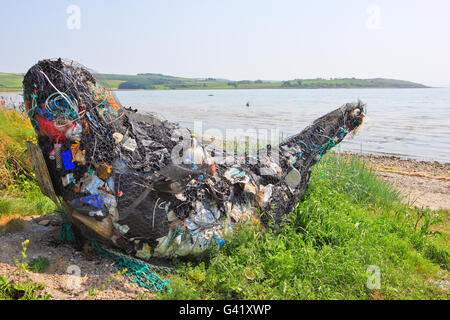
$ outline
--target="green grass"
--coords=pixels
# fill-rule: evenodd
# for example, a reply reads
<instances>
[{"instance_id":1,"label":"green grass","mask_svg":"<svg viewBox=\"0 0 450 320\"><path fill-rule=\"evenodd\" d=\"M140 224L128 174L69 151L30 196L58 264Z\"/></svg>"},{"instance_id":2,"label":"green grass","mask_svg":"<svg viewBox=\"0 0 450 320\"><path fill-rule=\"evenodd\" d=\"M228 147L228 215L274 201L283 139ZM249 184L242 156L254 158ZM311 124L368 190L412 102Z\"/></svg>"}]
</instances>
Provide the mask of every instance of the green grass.
<instances>
[{"instance_id":1,"label":"green grass","mask_svg":"<svg viewBox=\"0 0 450 320\"><path fill-rule=\"evenodd\" d=\"M53 212L56 208L53 202L42 194L34 179L34 174L32 170L26 147L26 140L35 141L34 131L30 123L18 112L0 108L0 138L2 142L0 146L0 217L4 215L24 216L31 215L39 215Z\"/></svg>"},{"instance_id":2,"label":"green grass","mask_svg":"<svg viewBox=\"0 0 450 320\"><path fill-rule=\"evenodd\" d=\"M179 269L170 275L173 292L159 295L160 299L375 299L447 299L446 292L430 282L444 275L448 278L448 246L446 240L431 234L422 233L413 227L416 210L400 203L398 194L376 176L357 159L345 160L332 155L314 168L310 185L303 200L280 228L266 228L262 234L261 227L247 226L229 237L223 249L212 248L206 260L199 264L185 264L177 260ZM378 291L367 288L368 268L372 264L381 270L381 287Z\"/></svg>"},{"instance_id":3,"label":"green grass","mask_svg":"<svg viewBox=\"0 0 450 320\"><path fill-rule=\"evenodd\" d=\"M16 285L5 277L0 277L0 300L49 300L51 297L48 295L41 295L39 294L42 289L44 289L44 285L40 283L33 283L29 281L26 281Z\"/></svg>"},{"instance_id":4,"label":"green grass","mask_svg":"<svg viewBox=\"0 0 450 320\"><path fill-rule=\"evenodd\" d=\"M1 73L0 74L0 92L15 92L20 91L22 90L22 86L23 74Z\"/></svg>"},{"instance_id":5,"label":"green grass","mask_svg":"<svg viewBox=\"0 0 450 320\"><path fill-rule=\"evenodd\" d=\"M1 198L0 199L0 216L5 215L18 215L22 216L37 215L52 213L57 209L54 203L48 198L42 194L37 184L33 181L25 181L15 185L10 185L8 189L0 191Z\"/></svg>"},{"instance_id":6,"label":"green grass","mask_svg":"<svg viewBox=\"0 0 450 320\"><path fill-rule=\"evenodd\" d=\"M50 264L50 262L47 258L39 256L38 258L34 259L28 264L29 270L36 272L42 273L46 271Z\"/></svg>"}]
</instances>

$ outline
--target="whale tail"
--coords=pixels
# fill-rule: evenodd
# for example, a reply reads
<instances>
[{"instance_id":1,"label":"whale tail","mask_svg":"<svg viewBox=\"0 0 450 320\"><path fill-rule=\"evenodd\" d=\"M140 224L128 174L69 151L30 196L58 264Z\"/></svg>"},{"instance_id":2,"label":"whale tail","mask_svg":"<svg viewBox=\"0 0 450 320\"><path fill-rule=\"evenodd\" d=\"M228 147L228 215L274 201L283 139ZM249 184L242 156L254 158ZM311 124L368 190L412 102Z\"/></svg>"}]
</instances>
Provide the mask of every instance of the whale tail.
<instances>
[{"instance_id":1,"label":"whale tail","mask_svg":"<svg viewBox=\"0 0 450 320\"><path fill-rule=\"evenodd\" d=\"M258 163L247 168L259 177L258 184L264 192L270 191L270 199L259 207L264 211L269 212L271 216L278 224L284 216L292 211L300 195L306 190L311 174L311 167L317 163L329 150L338 144L350 133L354 133L363 122L367 106L359 100L357 103L348 103L333 111L319 118L299 133L288 138L278 145L259 150L258 155Z\"/></svg>"},{"instance_id":2,"label":"whale tail","mask_svg":"<svg viewBox=\"0 0 450 320\"><path fill-rule=\"evenodd\" d=\"M288 138L280 144L280 149L285 152L285 155L289 155L296 156L303 161L296 161L296 167L302 166L308 169L323 157L327 151L342 141L347 134L354 132L363 122L366 110L366 106L363 102L359 101L356 103L348 103L337 109L317 119L310 125L299 133Z\"/></svg>"}]
</instances>

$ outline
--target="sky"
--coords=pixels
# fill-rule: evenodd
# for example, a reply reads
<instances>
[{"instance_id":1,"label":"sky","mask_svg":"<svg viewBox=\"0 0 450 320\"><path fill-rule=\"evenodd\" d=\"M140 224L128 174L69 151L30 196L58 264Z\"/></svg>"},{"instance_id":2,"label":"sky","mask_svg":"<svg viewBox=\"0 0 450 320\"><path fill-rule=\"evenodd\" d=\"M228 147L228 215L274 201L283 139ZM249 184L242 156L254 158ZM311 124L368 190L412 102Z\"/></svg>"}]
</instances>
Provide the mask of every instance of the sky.
<instances>
[{"instance_id":1,"label":"sky","mask_svg":"<svg viewBox=\"0 0 450 320\"><path fill-rule=\"evenodd\" d=\"M319 77L326 78L346 77L367 78L380 77L413 81L433 86L450 85L450 1L446 0L370 0L319 0L315 1L289 0L158 0L97 1L57 0L0 0L0 72L24 73L40 59L60 57L76 60L96 72L125 74L156 73L188 77L210 77L237 80L282 80Z\"/></svg>"}]
</instances>

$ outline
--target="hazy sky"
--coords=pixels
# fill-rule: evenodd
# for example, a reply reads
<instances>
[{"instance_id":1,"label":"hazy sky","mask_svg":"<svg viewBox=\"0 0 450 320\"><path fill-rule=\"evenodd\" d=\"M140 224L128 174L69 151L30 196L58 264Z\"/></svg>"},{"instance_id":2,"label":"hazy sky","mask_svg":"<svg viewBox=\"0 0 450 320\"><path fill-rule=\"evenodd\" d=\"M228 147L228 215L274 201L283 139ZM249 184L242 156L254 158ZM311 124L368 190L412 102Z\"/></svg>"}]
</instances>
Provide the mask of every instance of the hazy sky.
<instances>
[{"instance_id":1,"label":"hazy sky","mask_svg":"<svg viewBox=\"0 0 450 320\"><path fill-rule=\"evenodd\" d=\"M283 80L296 78L335 77L358 77L362 78L383 77L415 81L430 85L450 84L450 0L413 1L409 0L321 0L317 1L285 0L183 0L146 1L142 0L112 1L42 0L36 1L0 0L0 72L24 72L40 59L59 56L76 60L98 72L132 74L149 72L191 77L213 77L237 80L250 79ZM80 9L79 21L76 10L66 13L69 5L75 5Z\"/></svg>"}]
</instances>

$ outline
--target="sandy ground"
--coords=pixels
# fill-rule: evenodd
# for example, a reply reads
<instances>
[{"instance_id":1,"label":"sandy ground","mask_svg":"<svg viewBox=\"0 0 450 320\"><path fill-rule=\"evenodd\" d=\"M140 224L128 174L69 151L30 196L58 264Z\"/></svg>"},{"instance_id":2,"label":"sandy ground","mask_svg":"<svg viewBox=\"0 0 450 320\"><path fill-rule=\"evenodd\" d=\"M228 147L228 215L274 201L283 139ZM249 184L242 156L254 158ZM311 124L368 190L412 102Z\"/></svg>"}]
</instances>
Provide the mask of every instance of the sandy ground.
<instances>
[{"instance_id":1,"label":"sandy ground","mask_svg":"<svg viewBox=\"0 0 450 320\"><path fill-rule=\"evenodd\" d=\"M377 172L382 179L392 184L400 192L404 199L404 202L417 207L426 207L434 210L443 209L450 210L450 163L429 162L410 160L404 160L393 157L369 156L362 157L368 165Z\"/></svg>"},{"instance_id":2,"label":"sandy ground","mask_svg":"<svg viewBox=\"0 0 450 320\"><path fill-rule=\"evenodd\" d=\"M26 277L34 283L39 282L45 284L45 289L39 293L45 295L50 294L53 299L75 300L94 299L104 299L125 300L141 298L151 298L152 294L147 290L127 280L124 276L120 276L113 280L108 285L105 290L100 290L95 297L90 297L89 292L95 285L99 289L119 271L113 264L112 260L106 259L87 246L80 248L65 244L60 244L56 239L61 221L58 215L49 215L41 217L28 217L23 231L8 234L0 237L1 250L0 255L0 276L6 276L11 280L17 280L17 268L14 263L13 257L21 258L21 243L26 239L30 240L27 251L27 262L40 256L49 259L51 263L47 270L43 273L38 273L27 271ZM74 273L79 269L79 274Z\"/></svg>"},{"instance_id":3,"label":"sandy ground","mask_svg":"<svg viewBox=\"0 0 450 320\"><path fill-rule=\"evenodd\" d=\"M31 281L44 283L45 288L40 294L50 294L53 299L113 299L118 300L144 298L151 299L153 295L148 291L128 281L124 276L120 276L111 282L105 290L101 290L94 298L89 296L89 290L95 287L100 288L118 271L112 261L99 255L87 246L78 248L70 245L62 244L55 240L61 223L58 215L48 215L41 217L28 217L23 231L0 236L0 276L6 276L12 280L17 279L17 269L13 260L14 255L20 259L21 242L27 239L31 240L28 247L28 261L40 256L48 258L52 263L44 273L36 273L28 271L26 275ZM421 162L388 157L364 156L365 162L374 169L381 178L393 184L402 194L405 202L421 207L428 207L432 209L445 209L450 210L450 164L442 164L435 162ZM79 277L70 274L70 267L81 271Z\"/></svg>"}]
</instances>

